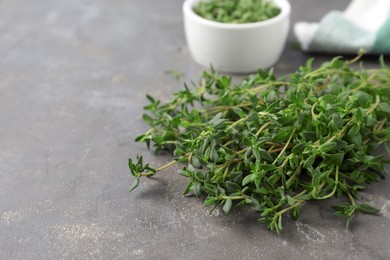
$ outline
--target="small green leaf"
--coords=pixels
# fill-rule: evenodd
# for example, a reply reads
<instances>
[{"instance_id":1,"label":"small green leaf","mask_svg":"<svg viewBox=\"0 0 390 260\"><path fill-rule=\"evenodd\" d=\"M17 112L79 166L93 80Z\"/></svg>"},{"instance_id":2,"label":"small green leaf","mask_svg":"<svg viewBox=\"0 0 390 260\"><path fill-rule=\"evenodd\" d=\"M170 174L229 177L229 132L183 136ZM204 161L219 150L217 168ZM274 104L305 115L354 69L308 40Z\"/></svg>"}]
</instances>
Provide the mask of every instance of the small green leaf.
<instances>
[{"instance_id":1,"label":"small green leaf","mask_svg":"<svg viewBox=\"0 0 390 260\"><path fill-rule=\"evenodd\" d=\"M293 207L295 208L291 209L290 214L291 218L295 221L298 220L299 216L299 207Z\"/></svg>"},{"instance_id":2,"label":"small green leaf","mask_svg":"<svg viewBox=\"0 0 390 260\"><path fill-rule=\"evenodd\" d=\"M228 88L229 87L231 82L231 78L224 75L218 80L217 88L222 89Z\"/></svg>"},{"instance_id":3,"label":"small green leaf","mask_svg":"<svg viewBox=\"0 0 390 260\"><path fill-rule=\"evenodd\" d=\"M311 166L312 166L314 162L316 157L315 154L313 154L309 156L306 160L303 166L303 168L307 169Z\"/></svg>"},{"instance_id":4,"label":"small green leaf","mask_svg":"<svg viewBox=\"0 0 390 260\"><path fill-rule=\"evenodd\" d=\"M258 120L258 113L257 112L252 112L249 116L248 115L247 122L249 122L253 121Z\"/></svg>"},{"instance_id":5,"label":"small green leaf","mask_svg":"<svg viewBox=\"0 0 390 260\"><path fill-rule=\"evenodd\" d=\"M357 122L362 122L363 118L363 109L359 107L359 108L356 109L355 114L355 118Z\"/></svg>"},{"instance_id":6,"label":"small green leaf","mask_svg":"<svg viewBox=\"0 0 390 260\"><path fill-rule=\"evenodd\" d=\"M301 155L306 147L306 143L305 142L301 142L303 143L300 143L294 146L292 150L292 154L293 153L297 155Z\"/></svg>"},{"instance_id":7,"label":"small green leaf","mask_svg":"<svg viewBox=\"0 0 390 260\"><path fill-rule=\"evenodd\" d=\"M357 146L359 146L357 147L361 146L362 142L362 137L360 133L357 134L353 136L349 136L349 138L350 142L351 142Z\"/></svg>"},{"instance_id":8,"label":"small green leaf","mask_svg":"<svg viewBox=\"0 0 390 260\"><path fill-rule=\"evenodd\" d=\"M231 181L227 181L225 182L226 186L226 187L229 193L231 193L239 191L243 188L242 187L236 183Z\"/></svg>"},{"instance_id":9,"label":"small green leaf","mask_svg":"<svg viewBox=\"0 0 390 260\"><path fill-rule=\"evenodd\" d=\"M339 166L343 163L344 159L344 154L345 156L344 152L340 152L342 153L331 154L327 154L326 156L329 160L330 163L334 165Z\"/></svg>"},{"instance_id":10,"label":"small green leaf","mask_svg":"<svg viewBox=\"0 0 390 260\"><path fill-rule=\"evenodd\" d=\"M328 142L330 143L326 143L320 146L320 148L321 152L327 153L325 152L335 151L333 150L337 147L337 143L335 142Z\"/></svg>"},{"instance_id":11,"label":"small green leaf","mask_svg":"<svg viewBox=\"0 0 390 260\"><path fill-rule=\"evenodd\" d=\"M352 137L360 133L360 126L356 125L355 125L349 130L348 134L349 138L350 136Z\"/></svg>"},{"instance_id":12,"label":"small green leaf","mask_svg":"<svg viewBox=\"0 0 390 260\"><path fill-rule=\"evenodd\" d=\"M315 127L320 125L322 123L318 120L315 119L311 122L312 126L316 126Z\"/></svg>"},{"instance_id":13,"label":"small green leaf","mask_svg":"<svg viewBox=\"0 0 390 260\"><path fill-rule=\"evenodd\" d=\"M253 197L249 197L250 203L249 203L252 210L259 212L260 212L262 208L258 200Z\"/></svg>"},{"instance_id":14,"label":"small green leaf","mask_svg":"<svg viewBox=\"0 0 390 260\"><path fill-rule=\"evenodd\" d=\"M142 116L144 121L150 126L153 126L154 125L154 121L148 114L144 113Z\"/></svg>"},{"instance_id":15,"label":"small green leaf","mask_svg":"<svg viewBox=\"0 0 390 260\"><path fill-rule=\"evenodd\" d=\"M336 57L331 61L330 65L331 63L332 68L338 69L342 67L344 63L341 59L341 57Z\"/></svg>"},{"instance_id":16,"label":"small green leaf","mask_svg":"<svg viewBox=\"0 0 390 260\"><path fill-rule=\"evenodd\" d=\"M192 163L193 167L198 168L196 169L200 169L202 166L202 165L198 157L197 156L193 156L192 159Z\"/></svg>"},{"instance_id":17,"label":"small green leaf","mask_svg":"<svg viewBox=\"0 0 390 260\"><path fill-rule=\"evenodd\" d=\"M390 105L387 103L383 103L383 102L379 104L379 106L380 110L386 113L390 114Z\"/></svg>"},{"instance_id":18,"label":"small green leaf","mask_svg":"<svg viewBox=\"0 0 390 260\"><path fill-rule=\"evenodd\" d=\"M267 79L269 75L268 72L261 68L259 68L257 73L259 77L259 78L263 79Z\"/></svg>"},{"instance_id":19,"label":"small green leaf","mask_svg":"<svg viewBox=\"0 0 390 260\"><path fill-rule=\"evenodd\" d=\"M235 113L241 118L242 118L246 117L246 113L240 108L236 107L232 107L234 108L232 109L234 113Z\"/></svg>"},{"instance_id":20,"label":"small green leaf","mask_svg":"<svg viewBox=\"0 0 390 260\"><path fill-rule=\"evenodd\" d=\"M181 122L181 121L180 117L174 117L172 120L172 125L174 128L178 128Z\"/></svg>"},{"instance_id":21,"label":"small green leaf","mask_svg":"<svg viewBox=\"0 0 390 260\"><path fill-rule=\"evenodd\" d=\"M146 97L151 103L154 103L155 101L155 99L151 96L147 94Z\"/></svg>"},{"instance_id":22,"label":"small green leaf","mask_svg":"<svg viewBox=\"0 0 390 260\"><path fill-rule=\"evenodd\" d=\"M333 205L330 207L336 211L343 211L343 212L347 210L350 205L346 203L341 203Z\"/></svg>"},{"instance_id":23,"label":"small green leaf","mask_svg":"<svg viewBox=\"0 0 390 260\"><path fill-rule=\"evenodd\" d=\"M214 204L216 202L216 198L214 197L210 197L206 198L206 200L204 201L204 205L207 206Z\"/></svg>"},{"instance_id":24,"label":"small green leaf","mask_svg":"<svg viewBox=\"0 0 390 260\"><path fill-rule=\"evenodd\" d=\"M192 180L187 186L184 192L183 191L183 195L188 195L191 190L194 183ZM189 177L188 175L187 177Z\"/></svg>"},{"instance_id":25,"label":"small green leaf","mask_svg":"<svg viewBox=\"0 0 390 260\"><path fill-rule=\"evenodd\" d=\"M342 119L339 114L335 113L337 114L333 114L332 117L332 121L336 129L340 129L342 128L344 123Z\"/></svg>"},{"instance_id":26,"label":"small green leaf","mask_svg":"<svg viewBox=\"0 0 390 260\"><path fill-rule=\"evenodd\" d=\"M290 196L286 196L288 205L292 206L293 205L295 204L295 200Z\"/></svg>"},{"instance_id":27,"label":"small green leaf","mask_svg":"<svg viewBox=\"0 0 390 260\"><path fill-rule=\"evenodd\" d=\"M258 162L259 161L261 160L261 156L259 151L255 148L254 149L253 147L252 152Z\"/></svg>"},{"instance_id":28,"label":"small green leaf","mask_svg":"<svg viewBox=\"0 0 390 260\"><path fill-rule=\"evenodd\" d=\"M259 187L258 189L257 187L255 191L258 193L265 195L269 194L271 192L269 190L263 187Z\"/></svg>"},{"instance_id":29,"label":"small green leaf","mask_svg":"<svg viewBox=\"0 0 390 260\"><path fill-rule=\"evenodd\" d=\"M192 186L192 190L194 194L196 197L200 197L201 195L201 186L202 186L200 182L195 182Z\"/></svg>"},{"instance_id":30,"label":"small green leaf","mask_svg":"<svg viewBox=\"0 0 390 260\"><path fill-rule=\"evenodd\" d=\"M253 175L251 174L249 175L248 175L244 178L242 182L242 186L245 186L253 181Z\"/></svg>"},{"instance_id":31,"label":"small green leaf","mask_svg":"<svg viewBox=\"0 0 390 260\"><path fill-rule=\"evenodd\" d=\"M259 151L260 155L261 158L269 162L272 162L274 160L270 154L266 151L266 150L262 149L257 150Z\"/></svg>"},{"instance_id":32,"label":"small green leaf","mask_svg":"<svg viewBox=\"0 0 390 260\"><path fill-rule=\"evenodd\" d=\"M287 131L279 131L273 138L273 142L280 143L286 141L289 137L291 133Z\"/></svg>"},{"instance_id":33,"label":"small green leaf","mask_svg":"<svg viewBox=\"0 0 390 260\"><path fill-rule=\"evenodd\" d=\"M135 142L140 142L145 139L145 136L147 135L143 134L141 135L140 135L135 138Z\"/></svg>"},{"instance_id":34,"label":"small green leaf","mask_svg":"<svg viewBox=\"0 0 390 260\"><path fill-rule=\"evenodd\" d=\"M129 168L133 176L137 177L136 166L133 162L131 158L129 158L128 163Z\"/></svg>"},{"instance_id":35,"label":"small green leaf","mask_svg":"<svg viewBox=\"0 0 390 260\"><path fill-rule=\"evenodd\" d=\"M267 95L266 98L267 102L271 103L272 102L277 98L277 94L276 94L275 90L270 90Z\"/></svg>"},{"instance_id":36,"label":"small green leaf","mask_svg":"<svg viewBox=\"0 0 390 260\"><path fill-rule=\"evenodd\" d=\"M261 164L260 167L260 169L266 172L272 171L277 169L277 167L275 165L271 164Z\"/></svg>"},{"instance_id":37,"label":"small green leaf","mask_svg":"<svg viewBox=\"0 0 390 260\"><path fill-rule=\"evenodd\" d=\"M371 206L367 204L363 204L365 203L358 205L357 209L359 210L357 211L367 214L371 214L375 215L379 213L380 211L380 210Z\"/></svg>"},{"instance_id":38,"label":"small green leaf","mask_svg":"<svg viewBox=\"0 0 390 260\"><path fill-rule=\"evenodd\" d=\"M134 190L134 189L138 187L139 183L139 178L137 178L132 182L134 183L130 186L129 191L130 192Z\"/></svg>"},{"instance_id":39,"label":"small green leaf","mask_svg":"<svg viewBox=\"0 0 390 260\"><path fill-rule=\"evenodd\" d=\"M227 199L225 202L224 207L223 205L223 210L225 213L229 213L231 209L232 205L232 201L231 199Z\"/></svg>"}]
</instances>

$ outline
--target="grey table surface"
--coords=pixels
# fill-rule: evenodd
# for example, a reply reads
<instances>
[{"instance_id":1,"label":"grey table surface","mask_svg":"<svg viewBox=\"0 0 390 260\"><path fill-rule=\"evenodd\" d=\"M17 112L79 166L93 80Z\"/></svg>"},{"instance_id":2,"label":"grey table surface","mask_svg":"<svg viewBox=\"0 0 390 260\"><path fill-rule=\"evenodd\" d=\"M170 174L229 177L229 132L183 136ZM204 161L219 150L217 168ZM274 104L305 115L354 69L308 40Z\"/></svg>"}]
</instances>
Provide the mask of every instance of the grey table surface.
<instances>
[{"instance_id":1,"label":"grey table surface","mask_svg":"<svg viewBox=\"0 0 390 260\"><path fill-rule=\"evenodd\" d=\"M145 95L150 93L163 100L168 99L173 91L180 89L183 83L163 73L172 68L184 71L186 80L196 80L203 69L192 61L184 37L181 9L182 0L159 1L155 0L1 0L0 6L0 259L390 259L390 207L389 180L377 183L363 193L362 200L370 202L382 210L382 216L357 215L350 230L345 230L343 220L335 217L329 207L330 202L309 203L303 208L300 221L296 222L286 219L284 232L278 237L256 221L258 216L251 211L235 212L226 216L217 209L212 215L199 199L181 196L187 180L172 171L165 171L155 178L142 180L140 187L129 195L127 190L133 179L127 168L127 159L140 153L157 166L170 160L169 156L156 157L142 145L134 142L135 137L147 129L141 118L142 108L147 102ZM349 3L345 0L292 0L292 24L299 20L316 21L332 9L341 10ZM275 67L278 74L295 71L309 56L291 47L295 37L291 33L281 59ZM375 59L367 59L367 66L375 66ZM317 61L323 61L331 56L317 56Z\"/></svg>"}]
</instances>

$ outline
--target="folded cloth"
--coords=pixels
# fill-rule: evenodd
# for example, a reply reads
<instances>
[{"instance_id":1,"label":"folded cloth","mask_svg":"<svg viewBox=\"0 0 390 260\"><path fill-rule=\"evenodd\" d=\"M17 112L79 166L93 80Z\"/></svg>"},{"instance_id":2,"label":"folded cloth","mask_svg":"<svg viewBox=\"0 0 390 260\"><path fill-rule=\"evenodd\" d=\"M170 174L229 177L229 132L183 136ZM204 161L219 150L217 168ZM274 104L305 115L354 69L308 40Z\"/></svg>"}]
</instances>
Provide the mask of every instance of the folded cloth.
<instances>
[{"instance_id":1,"label":"folded cloth","mask_svg":"<svg viewBox=\"0 0 390 260\"><path fill-rule=\"evenodd\" d=\"M297 22L294 27L294 32L299 43L303 51L312 52L341 53L339 54L356 54L363 47L368 53L379 54L390 54L390 0L352 0L350 4L344 12L333 11L329 13L318 23Z\"/></svg>"}]
</instances>

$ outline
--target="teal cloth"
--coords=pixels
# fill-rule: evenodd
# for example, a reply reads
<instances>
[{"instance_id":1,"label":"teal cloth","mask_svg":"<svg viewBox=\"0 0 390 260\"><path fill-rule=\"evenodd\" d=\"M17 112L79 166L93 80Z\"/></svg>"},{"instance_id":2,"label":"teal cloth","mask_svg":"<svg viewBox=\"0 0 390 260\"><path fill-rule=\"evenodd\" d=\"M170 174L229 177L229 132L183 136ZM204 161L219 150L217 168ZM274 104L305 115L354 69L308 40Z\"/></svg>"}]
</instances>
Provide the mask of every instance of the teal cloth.
<instances>
[{"instance_id":1,"label":"teal cloth","mask_svg":"<svg viewBox=\"0 0 390 260\"><path fill-rule=\"evenodd\" d=\"M389 54L390 52L390 16L386 21L385 23L378 32L373 49L372 50L373 53L384 53Z\"/></svg>"},{"instance_id":2,"label":"teal cloth","mask_svg":"<svg viewBox=\"0 0 390 260\"><path fill-rule=\"evenodd\" d=\"M364 48L368 53L379 54L390 54L390 12L389 17L376 33L368 31L358 26L344 17L342 13L338 11L332 11L323 18L320 22L312 40L309 44L307 51L312 52L338 53L343 54L356 54L360 49Z\"/></svg>"}]
</instances>

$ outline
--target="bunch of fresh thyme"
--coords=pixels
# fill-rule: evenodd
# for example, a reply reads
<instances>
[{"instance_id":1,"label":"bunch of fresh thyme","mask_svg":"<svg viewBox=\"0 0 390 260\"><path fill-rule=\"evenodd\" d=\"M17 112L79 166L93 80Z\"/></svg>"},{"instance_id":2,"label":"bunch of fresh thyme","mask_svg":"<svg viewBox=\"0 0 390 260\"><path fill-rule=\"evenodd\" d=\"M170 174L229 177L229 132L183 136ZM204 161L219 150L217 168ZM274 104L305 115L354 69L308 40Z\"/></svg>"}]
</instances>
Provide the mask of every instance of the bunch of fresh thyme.
<instances>
[{"instance_id":1,"label":"bunch of fresh thyme","mask_svg":"<svg viewBox=\"0 0 390 260\"><path fill-rule=\"evenodd\" d=\"M230 77L204 72L199 85L192 88L185 85L183 90L176 92L173 99L164 105L148 95L151 104L145 107L149 113L142 116L152 129L136 138L137 142L145 142L149 148L152 143L156 152L164 149L173 153L175 160L160 168L156 169L144 163L141 155L134 161L130 159L129 166L135 180L131 190L138 186L140 177L152 175L178 162L187 163L179 173L190 180L184 194L192 193L198 197L205 195L204 205L223 205L224 212L229 212L233 205L237 207L248 205L261 214L258 220L279 233L282 229L282 217L289 213L294 220L298 219L300 207L308 200L322 200L346 195L350 202L333 205L336 215L347 217L347 226L355 212L375 214L379 211L368 204L358 204L359 192L372 182L384 177L384 167L387 162L383 155L374 155L373 151L382 144L390 154L390 123L390 71L381 57L381 68L367 70L361 65L359 69L352 69L349 64L358 60L344 61L339 57L321 65L318 69L312 69L312 59L293 74L277 79L272 72L261 71L238 84L232 86Z\"/></svg>"},{"instance_id":2,"label":"bunch of fresh thyme","mask_svg":"<svg viewBox=\"0 0 390 260\"><path fill-rule=\"evenodd\" d=\"M267 0L212 0L208 1L203 1L194 7L194 12L200 16L206 19L223 23L249 23L263 21L272 18L276 16L280 13L280 9L271 1Z\"/></svg>"}]
</instances>

